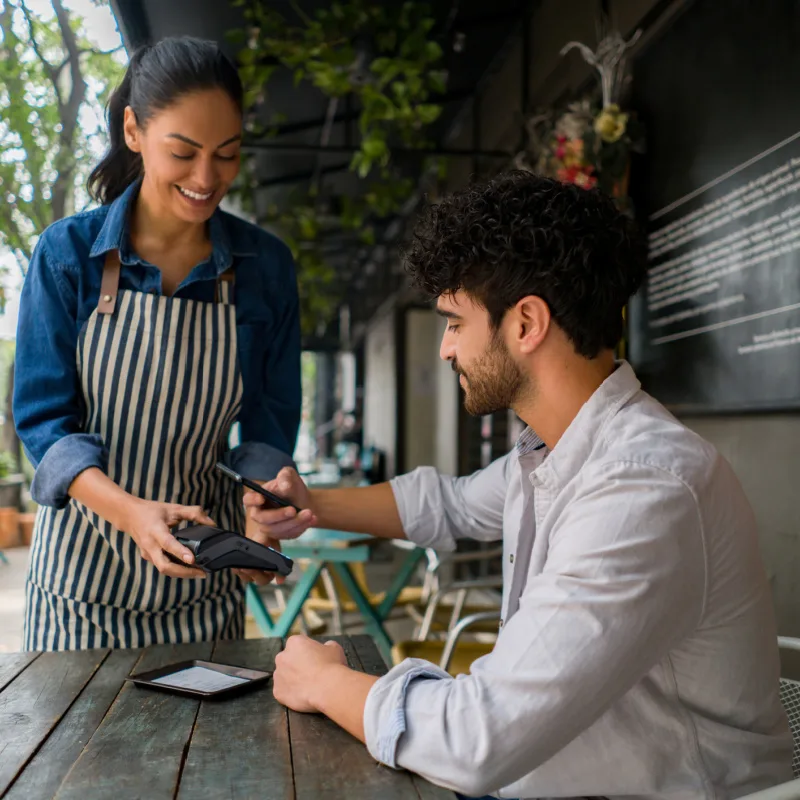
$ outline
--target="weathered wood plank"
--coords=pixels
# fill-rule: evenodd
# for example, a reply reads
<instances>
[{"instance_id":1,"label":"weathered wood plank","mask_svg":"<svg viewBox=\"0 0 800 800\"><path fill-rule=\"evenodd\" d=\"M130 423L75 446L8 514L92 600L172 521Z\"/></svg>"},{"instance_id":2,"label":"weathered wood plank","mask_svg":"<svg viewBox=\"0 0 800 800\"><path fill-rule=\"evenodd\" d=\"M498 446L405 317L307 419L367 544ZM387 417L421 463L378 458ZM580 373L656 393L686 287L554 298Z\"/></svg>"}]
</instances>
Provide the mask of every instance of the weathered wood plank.
<instances>
[{"instance_id":1,"label":"weathered wood plank","mask_svg":"<svg viewBox=\"0 0 800 800\"><path fill-rule=\"evenodd\" d=\"M372 638L367 635L357 635L351 637L352 644L360 660L363 671L370 675L381 676L385 674L388 670L386 663Z\"/></svg>"},{"instance_id":2,"label":"weathered wood plank","mask_svg":"<svg viewBox=\"0 0 800 800\"><path fill-rule=\"evenodd\" d=\"M118 650L110 653L77 699L4 797L4 800L29 800L33 798L51 798L55 796L63 780L99 725L124 684L124 680L133 669L142 652L138 650Z\"/></svg>"},{"instance_id":3,"label":"weathered wood plank","mask_svg":"<svg viewBox=\"0 0 800 800\"><path fill-rule=\"evenodd\" d=\"M365 635L350 636L350 644L357 656L361 664L361 668L368 674L380 676L386 673L388 669L379 650L372 639ZM455 800L456 796L452 791L433 785L420 776L413 773L409 773L414 789L421 800Z\"/></svg>"},{"instance_id":4,"label":"weathered wood plank","mask_svg":"<svg viewBox=\"0 0 800 800\"><path fill-rule=\"evenodd\" d=\"M107 654L108 650L92 651L45 653L36 658L0 695L0 781L0 796L8 789L24 766L79 695Z\"/></svg>"},{"instance_id":5,"label":"weathered wood plank","mask_svg":"<svg viewBox=\"0 0 800 800\"><path fill-rule=\"evenodd\" d=\"M202 702L189 748L177 797L181 800L249 800L256 797L265 800L293 800L294 792L287 712L274 698L271 683L229 700ZM274 670L274 659L283 646L280 638L219 642L215 648L212 661L256 669Z\"/></svg>"},{"instance_id":6,"label":"weathered wood plank","mask_svg":"<svg viewBox=\"0 0 800 800\"><path fill-rule=\"evenodd\" d=\"M56 797L60 800L138 800L145 797L149 800L172 800L176 791L183 763L184 753L190 739L200 703L193 699L137 687L126 682L115 701L62 784ZM136 667L138 673L188 659L209 659L214 644L207 642L188 645L161 645L146 649Z\"/></svg>"},{"instance_id":7,"label":"weathered wood plank","mask_svg":"<svg viewBox=\"0 0 800 800\"><path fill-rule=\"evenodd\" d=\"M39 653L4 653L0 655L0 692L28 666L38 657Z\"/></svg>"},{"instance_id":8,"label":"weathered wood plank","mask_svg":"<svg viewBox=\"0 0 800 800\"><path fill-rule=\"evenodd\" d=\"M394 771L377 764L362 744L337 725L321 715L306 715L289 712L289 726L291 738L297 800L318 800L346 798L350 800L406 800L418 798L408 773ZM349 637L321 637L321 640L333 639L342 643L351 668L362 670L362 664Z\"/></svg>"}]
</instances>

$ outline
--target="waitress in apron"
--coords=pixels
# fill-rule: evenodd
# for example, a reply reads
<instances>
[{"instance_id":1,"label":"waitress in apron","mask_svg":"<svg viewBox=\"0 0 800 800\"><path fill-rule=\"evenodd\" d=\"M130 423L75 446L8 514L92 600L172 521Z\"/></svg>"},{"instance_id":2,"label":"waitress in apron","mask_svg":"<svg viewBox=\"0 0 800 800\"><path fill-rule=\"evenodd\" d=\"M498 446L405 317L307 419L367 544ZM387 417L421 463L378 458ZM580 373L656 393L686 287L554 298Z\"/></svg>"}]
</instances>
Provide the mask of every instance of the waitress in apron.
<instances>
[{"instance_id":1,"label":"waitress in apron","mask_svg":"<svg viewBox=\"0 0 800 800\"><path fill-rule=\"evenodd\" d=\"M217 207L238 174L242 127L242 87L235 67L212 42L176 37L137 51L109 104L110 150L90 177L90 190L101 207L56 222L42 233L33 254L21 296L14 389L14 416L19 436L36 470L31 491L40 508L35 526L27 584L24 641L27 651L130 647L244 636L244 586L230 569L207 577L170 532L174 526L205 522L242 532L245 524L240 496L213 469L220 458L253 478L291 461L300 415L300 350L297 286L290 252L277 238ZM241 446L229 451L230 429L238 422Z\"/></svg>"}]
</instances>

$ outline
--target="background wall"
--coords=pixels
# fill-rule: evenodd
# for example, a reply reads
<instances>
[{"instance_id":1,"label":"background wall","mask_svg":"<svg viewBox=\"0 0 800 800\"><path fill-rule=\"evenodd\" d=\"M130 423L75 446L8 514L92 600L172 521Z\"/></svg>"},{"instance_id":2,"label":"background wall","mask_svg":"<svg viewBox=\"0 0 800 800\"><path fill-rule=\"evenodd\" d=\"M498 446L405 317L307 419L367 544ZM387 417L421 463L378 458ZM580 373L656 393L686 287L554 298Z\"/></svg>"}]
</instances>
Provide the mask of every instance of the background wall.
<instances>
[{"instance_id":1,"label":"background wall","mask_svg":"<svg viewBox=\"0 0 800 800\"><path fill-rule=\"evenodd\" d=\"M800 474L800 414L761 414L757 415L684 418L684 422L715 445L734 467L754 508L759 522L762 551L774 592L779 628L784 635L800 635L800 516L797 485ZM545 0L535 5L529 20L530 41L528 70L529 109L576 94L591 76L577 52L562 58L558 51L570 40L577 39L591 45L595 44L595 17L599 4L585 0ZM518 148L521 140L523 98L522 39L510 43L502 59L484 85L476 102L479 113L474 120L468 110L450 143L460 148L479 144L484 149ZM648 26L640 44L643 49L657 37L668 34L670 22L692 12L692 5L717 0L676 0L670 3L647 0L611 0L608 4L612 22L626 35L645 22ZM378 341L392 326L384 322L369 335L367 378L376 395L370 403L369 423L389 442L391 430L390 412L392 379L388 373L391 359L381 352ZM453 430L442 427L456 418L450 417L455 388L445 369L437 379L433 407L438 408L433 460L441 457L440 466L456 463L442 443L455 440ZM472 175L489 172L499 166L462 159L451 164L447 189L452 190L466 185ZM420 329L412 335L415 360L425 361L423 352L427 346L432 364L437 355L441 330ZM728 98L733 107L738 103L735 96Z\"/></svg>"}]
</instances>

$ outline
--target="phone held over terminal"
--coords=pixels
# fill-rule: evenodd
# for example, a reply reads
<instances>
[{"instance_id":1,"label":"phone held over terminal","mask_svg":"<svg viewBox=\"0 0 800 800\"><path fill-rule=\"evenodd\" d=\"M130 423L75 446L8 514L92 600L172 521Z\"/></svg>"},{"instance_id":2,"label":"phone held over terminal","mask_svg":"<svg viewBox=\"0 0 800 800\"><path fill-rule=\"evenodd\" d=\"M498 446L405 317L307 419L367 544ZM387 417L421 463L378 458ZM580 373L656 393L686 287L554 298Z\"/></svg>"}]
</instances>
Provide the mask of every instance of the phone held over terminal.
<instances>
[{"instance_id":1,"label":"phone held over terminal","mask_svg":"<svg viewBox=\"0 0 800 800\"><path fill-rule=\"evenodd\" d=\"M247 488L257 493L263 497L265 501L265 506L273 508L294 508L299 514L301 510L288 501L265 489L256 482L242 476L234 470L228 467L219 461L215 466L219 472L234 482Z\"/></svg>"}]
</instances>

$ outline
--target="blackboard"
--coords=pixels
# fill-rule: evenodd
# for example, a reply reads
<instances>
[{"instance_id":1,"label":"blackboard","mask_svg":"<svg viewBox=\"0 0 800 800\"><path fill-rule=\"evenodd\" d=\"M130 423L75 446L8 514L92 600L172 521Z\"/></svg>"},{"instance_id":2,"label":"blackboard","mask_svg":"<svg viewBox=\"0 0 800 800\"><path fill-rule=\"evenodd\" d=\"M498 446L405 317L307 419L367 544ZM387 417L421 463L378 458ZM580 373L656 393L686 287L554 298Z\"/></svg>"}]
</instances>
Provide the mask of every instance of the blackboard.
<instances>
[{"instance_id":1,"label":"blackboard","mask_svg":"<svg viewBox=\"0 0 800 800\"><path fill-rule=\"evenodd\" d=\"M632 105L647 127L648 153L633 164L631 191L638 215L647 223L651 259L646 285L631 305L629 316L629 355L647 391L678 412L717 412L800 408L800 4L795 0L696 0L633 61Z\"/></svg>"}]
</instances>

